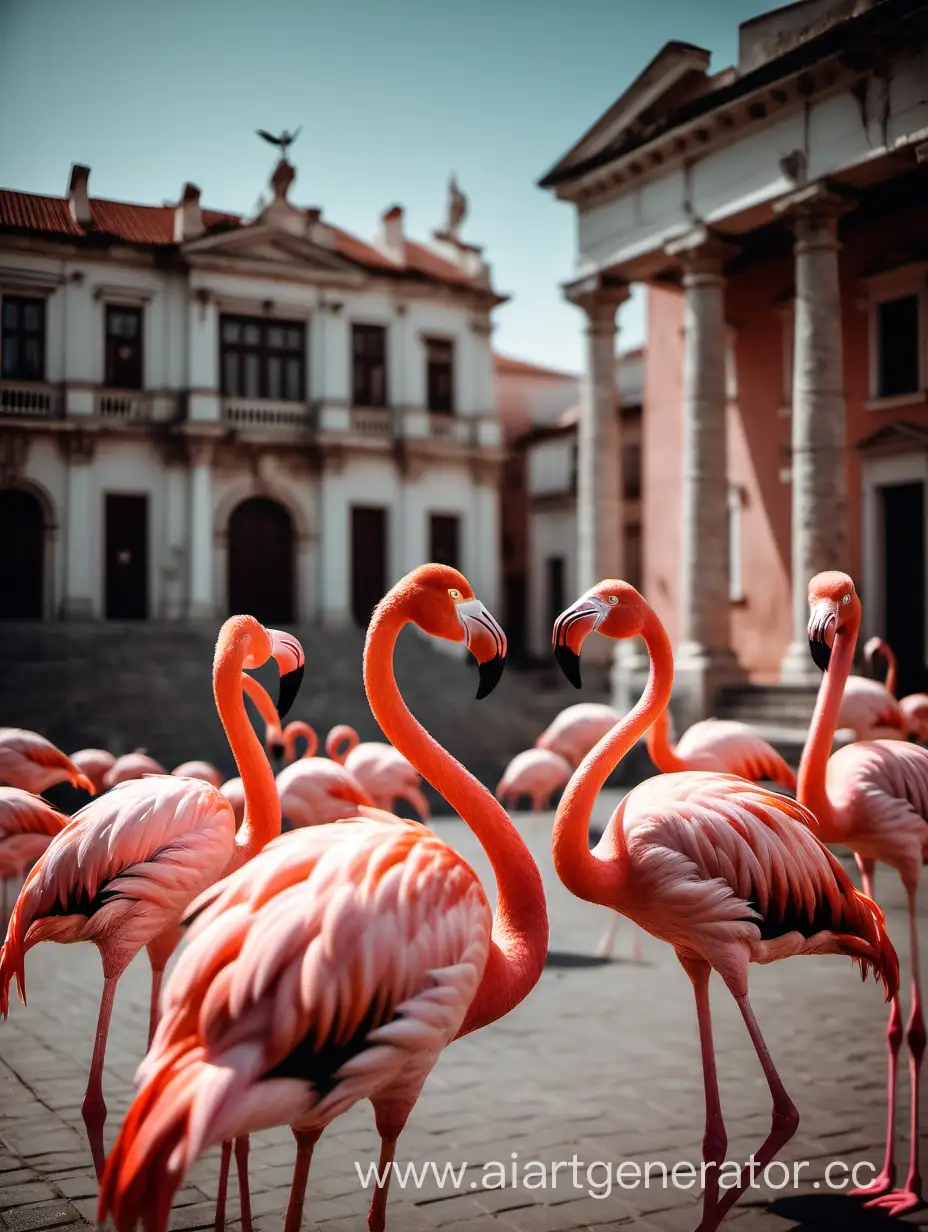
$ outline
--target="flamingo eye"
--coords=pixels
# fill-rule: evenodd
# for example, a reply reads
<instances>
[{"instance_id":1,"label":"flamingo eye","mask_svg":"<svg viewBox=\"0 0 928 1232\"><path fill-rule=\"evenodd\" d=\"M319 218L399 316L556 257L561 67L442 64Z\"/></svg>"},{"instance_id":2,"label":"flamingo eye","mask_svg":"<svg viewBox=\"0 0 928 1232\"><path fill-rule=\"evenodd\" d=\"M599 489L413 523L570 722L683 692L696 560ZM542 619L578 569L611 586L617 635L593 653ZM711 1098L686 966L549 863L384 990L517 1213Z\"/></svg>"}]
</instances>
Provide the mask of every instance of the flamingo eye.
<instances>
[{"instance_id":1,"label":"flamingo eye","mask_svg":"<svg viewBox=\"0 0 928 1232\"><path fill-rule=\"evenodd\" d=\"M452 599L456 602L461 600L462 596L460 591L454 588L450 588L448 593Z\"/></svg>"},{"instance_id":2,"label":"flamingo eye","mask_svg":"<svg viewBox=\"0 0 928 1232\"><path fill-rule=\"evenodd\" d=\"M618 603L618 596L614 595L607 596L607 600L609 604L614 605Z\"/></svg>"},{"instance_id":3,"label":"flamingo eye","mask_svg":"<svg viewBox=\"0 0 928 1232\"><path fill-rule=\"evenodd\" d=\"M844 594L841 601L845 604L849 603L851 597L849 592Z\"/></svg>"}]
</instances>

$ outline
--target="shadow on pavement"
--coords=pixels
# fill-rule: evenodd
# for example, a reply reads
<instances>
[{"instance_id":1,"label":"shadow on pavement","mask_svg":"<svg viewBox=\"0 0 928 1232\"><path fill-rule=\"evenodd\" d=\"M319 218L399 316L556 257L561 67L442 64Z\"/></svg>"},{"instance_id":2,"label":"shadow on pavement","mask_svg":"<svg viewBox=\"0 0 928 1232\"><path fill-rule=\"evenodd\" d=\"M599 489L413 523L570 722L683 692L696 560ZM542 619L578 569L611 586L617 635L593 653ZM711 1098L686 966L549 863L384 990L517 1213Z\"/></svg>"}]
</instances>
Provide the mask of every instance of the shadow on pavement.
<instances>
[{"instance_id":1,"label":"shadow on pavement","mask_svg":"<svg viewBox=\"0 0 928 1232\"><path fill-rule=\"evenodd\" d=\"M794 1232L875 1232L892 1227L913 1227L910 1222L899 1219L890 1219L884 1212L865 1209L856 1199L836 1194L797 1194L775 1200L763 1209L795 1223Z\"/></svg>"},{"instance_id":2,"label":"shadow on pavement","mask_svg":"<svg viewBox=\"0 0 928 1232\"><path fill-rule=\"evenodd\" d=\"M623 957L602 957L594 955L573 952L549 950L545 963L546 967L558 968L562 969L600 967L610 965L626 965L641 966L647 964Z\"/></svg>"}]
</instances>

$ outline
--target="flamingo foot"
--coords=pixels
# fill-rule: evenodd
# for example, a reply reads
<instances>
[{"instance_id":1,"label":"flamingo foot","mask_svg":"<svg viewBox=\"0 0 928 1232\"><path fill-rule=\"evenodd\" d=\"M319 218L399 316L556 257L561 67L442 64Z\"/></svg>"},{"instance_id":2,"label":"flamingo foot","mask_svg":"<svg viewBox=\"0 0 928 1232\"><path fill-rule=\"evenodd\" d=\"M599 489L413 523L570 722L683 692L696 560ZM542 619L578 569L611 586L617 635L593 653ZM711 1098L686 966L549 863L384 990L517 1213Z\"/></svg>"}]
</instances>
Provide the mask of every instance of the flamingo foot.
<instances>
[{"instance_id":1,"label":"flamingo foot","mask_svg":"<svg viewBox=\"0 0 928 1232\"><path fill-rule=\"evenodd\" d=\"M908 1186L904 1189L892 1190L865 1203L866 1209L878 1209L883 1211L891 1218L895 1218L905 1213L919 1208L924 1204L920 1191L920 1186Z\"/></svg>"},{"instance_id":2,"label":"flamingo foot","mask_svg":"<svg viewBox=\"0 0 928 1232\"><path fill-rule=\"evenodd\" d=\"M98 1180L102 1178L105 1162L104 1133L104 1127L107 1115L107 1109L102 1097L97 1097L88 1093L82 1104L82 1117L84 1121L94 1165L96 1175Z\"/></svg>"},{"instance_id":3,"label":"flamingo foot","mask_svg":"<svg viewBox=\"0 0 928 1232\"><path fill-rule=\"evenodd\" d=\"M880 1197L894 1190L895 1174L894 1169L885 1169L877 1175L869 1185L863 1186L847 1191L849 1197L857 1198L872 1199Z\"/></svg>"}]
</instances>

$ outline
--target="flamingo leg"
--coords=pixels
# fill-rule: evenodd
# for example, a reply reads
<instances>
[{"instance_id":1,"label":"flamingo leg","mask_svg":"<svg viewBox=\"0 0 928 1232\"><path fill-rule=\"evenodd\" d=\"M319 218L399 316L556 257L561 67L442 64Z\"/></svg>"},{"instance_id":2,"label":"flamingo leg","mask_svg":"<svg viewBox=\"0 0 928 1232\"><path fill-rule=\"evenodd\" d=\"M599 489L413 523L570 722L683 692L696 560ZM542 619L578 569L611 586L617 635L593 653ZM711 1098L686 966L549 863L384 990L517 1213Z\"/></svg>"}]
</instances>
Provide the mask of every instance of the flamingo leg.
<instances>
[{"instance_id":1,"label":"flamingo leg","mask_svg":"<svg viewBox=\"0 0 928 1232\"><path fill-rule=\"evenodd\" d=\"M214 1232L223 1232L225 1226L228 1183L232 1152L232 1142L222 1142L220 1172L218 1186Z\"/></svg>"},{"instance_id":2,"label":"flamingo leg","mask_svg":"<svg viewBox=\"0 0 928 1232\"><path fill-rule=\"evenodd\" d=\"M917 903L917 883L907 886L909 915L911 961L912 965L912 1005L906 1029L906 1040L910 1055L911 1112L910 1127L910 1161L908 1174L903 1189L892 1190L874 1198L865 1205L871 1208L880 1208L893 1218L922 1205L922 1182L920 1172L919 1149L920 1077L926 1046L926 1031L921 998L918 944Z\"/></svg>"},{"instance_id":3,"label":"flamingo leg","mask_svg":"<svg viewBox=\"0 0 928 1232\"><path fill-rule=\"evenodd\" d=\"M609 923L605 932L600 942L597 952L597 956L601 958L608 958L612 954L621 917L618 912L611 912Z\"/></svg>"},{"instance_id":4,"label":"flamingo leg","mask_svg":"<svg viewBox=\"0 0 928 1232\"><path fill-rule=\"evenodd\" d=\"M794 1135L799 1124L799 1114L789 1097L773 1062L754 1014L746 991L742 994L729 985L738 1005L767 1081L773 1103L771 1130L761 1146L752 1154L747 1179L727 1192L711 1212L705 1213L696 1232L713 1232L756 1177Z\"/></svg>"},{"instance_id":5,"label":"flamingo leg","mask_svg":"<svg viewBox=\"0 0 928 1232\"><path fill-rule=\"evenodd\" d=\"M87 1132L97 1178L101 1179L105 1160L103 1130L107 1113L102 1087L102 1077L106 1045L118 979L107 977L104 981L88 1084L82 1105L82 1115Z\"/></svg>"},{"instance_id":6,"label":"flamingo leg","mask_svg":"<svg viewBox=\"0 0 928 1232\"><path fill-rule=\"evenodd\" d=\"M235 1139L234 1147L240 1195L241 1219L242 1232L252 1232L249 1180L248 1173L249 1139L247 1136Z\"/></svg>"},{"instance_id":7,"label":"flamingo leg","mask_svg":"<svg viewBox=\"0 0 928 1232\"><path fill-rule=\"evenodd\" d=\"M872 900L874 897L876 859L866 858L855 856L861 875L863 893Z\"/></svg>"},{"instance_id":8,"label":"flamingo leg","mask_svg":"<svg viewBox=\"0 0 928 1232\"><path fill-rule=\"evenodd\" d=\"M886 1148L882 1170L869 1185L848 1191L849 1196L871 1198L885 1194L893 1189L895 1178L895 1119L898 1059L903 1037L901 1002L898 994L893 998L887 1030L888 1068L887 1089L887 1109Z\"/></svg>"},{"instance_id":9,"label":"flamingo leg","mask_svg":"<svg viewBox=\"0 0 928 1232\"><path fill-rule=\"evenodd\" d=\"M160 1014L160 993L163 979L164 969L152 966L148 1043L148 1048L150 1049L158 1025Z\"/></svg>"},{"instance_id":10,"label":"flamingo leg","mask_svg":"<svg viewBox=\"0 0 928 1232\"><path fill-rule=\"evenodd\" d=\"M709 990L711 968L707 962L679 959L692 982L695 995L705 1089L706 1119L703 1143L704 1179L703 1224L719 1204L719 1169L724 1161L727 1148L727 1136L721 1108L711 1021Z\"/></svg>"},{"instance_id":11,"label":"flamingo leg","mask_svg":"<svg viewBox=\"0 0 928 1232\"><path fill-rule=\"evenodd\" d=\"M386 1210L389 1185L395 1153L397 1141L407 1119L411 1105L403 1110L403 1114L398 1116L395 1105L388 1110L374 1104L376 1128L381 1138L381 1147L378 1171L378 1180L368 1215L368 1224L369 1232L384 1232L386 1220Z\"/></svg>"},{"instance_id":12,"label":"flamingo leg","mask_svg":"<svg viewBox=\"0 0 928 1232\"><path fill-rule=\"evenodd\" d=\"M306 1132L293 1130L297 1145L297 1153L284 1232L299 1232L302 1221L305 1193L314 1147L321 1134L321 1130Z\"/></svg>"},{"instance_id":13,"label":"flamingo leg","mask_svg":"<svg viewBox=\"0 0 928 1232\"><path fill-rule=\"evenodd\" d=\"M7 882L7 878L0 878L0 923L5 931L8 924L9 917L8 913Z\"/></svg>"}]
</instances>

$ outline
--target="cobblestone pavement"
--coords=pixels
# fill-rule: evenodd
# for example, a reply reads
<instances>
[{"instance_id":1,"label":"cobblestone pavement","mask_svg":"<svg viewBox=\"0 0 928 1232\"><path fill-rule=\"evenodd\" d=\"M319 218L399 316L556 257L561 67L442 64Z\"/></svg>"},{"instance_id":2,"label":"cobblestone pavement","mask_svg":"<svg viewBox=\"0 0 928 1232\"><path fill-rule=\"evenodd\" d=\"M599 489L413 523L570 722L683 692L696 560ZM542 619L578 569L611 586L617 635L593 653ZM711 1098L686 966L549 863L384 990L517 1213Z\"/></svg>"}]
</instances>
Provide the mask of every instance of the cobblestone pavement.
<instances>
[{"instance_id":1,"label":"cobblestone pavement","mask_svg":"<svg viewBox=\"0 0 928 1232\"><path fill-rule=\"evenodd\" d=\"M504 1021L449 1048L430 1079L400 1143L400 1162L470 1165L459 1187L429 1179L419 1188L392 1183L388 1226L395 1232L445 1229L565 1232L572 1229L690 1231L699 1223L699 1196L664 1185L654 1169L649 1187L604 1189L602 1166L586 1174L595 1161L648 1163L700 1160L703 1096L692 989L668 947L646 936L642 964L631 961L631 925L622 924L614 962L604 966L593 958L606 913L572 899L552 875L549 848L551 816L522 815L519 823L546 873L552 924L551 955L544 977L530 998ZM877 986L861 984L849 960L834 958L796 959L753 970L752 1000L777 1064L803 1118L799 1131L781 1158L806 1162L799 1187L750 1191L728 1218L739 1231L887 1228L890 1222L824 1186L827 1163L882 1159L885 1009ZM41 945L27 959L29 1007L13 1003L9 1022L0 1024L0 1227L6 1232L77 1228L93 1222L96 1189L80 1115L102 978L94 948ZM355 1170L376 1161L378 1146L369 1105L357 1106L329 1129L316 1150L304 1224L331 1232L363 1232L368 1199ZM728 1158L745 1160L770 1128L767 1088L733 1002L716 979L713 1002L722 1096L729 1133ZM104 1077L110 1143L130 1099L134 1070L142 1054L147 1020L148 967L138 960L120 983ZM253 1207L257 1232L282 1229L294 1152L292 1137L282 1130L253 1138L251 1164ZM218 1171L218 1152L199 1161L176 1200L171 1227L188 1230L211 1226ZM548 1165L547 1188L483 1188L483 1177L497 1182L499 1169L483 1170L493 1160L511 1168L514 1154L520 1169L534 1159ZM897 879L881 867L877 883L907 971L905 914ZM458 820L438 821L435 827L471 859L491 887L487 866L469 833ZM550 1167L578 1156L577 1188L569 1167L562 1167L552 1189ZM898 1222L928 1228L925 1211Z\"/></svg>"}]
</instances>

